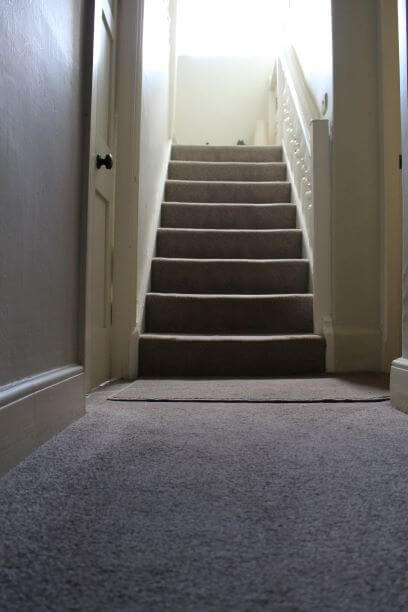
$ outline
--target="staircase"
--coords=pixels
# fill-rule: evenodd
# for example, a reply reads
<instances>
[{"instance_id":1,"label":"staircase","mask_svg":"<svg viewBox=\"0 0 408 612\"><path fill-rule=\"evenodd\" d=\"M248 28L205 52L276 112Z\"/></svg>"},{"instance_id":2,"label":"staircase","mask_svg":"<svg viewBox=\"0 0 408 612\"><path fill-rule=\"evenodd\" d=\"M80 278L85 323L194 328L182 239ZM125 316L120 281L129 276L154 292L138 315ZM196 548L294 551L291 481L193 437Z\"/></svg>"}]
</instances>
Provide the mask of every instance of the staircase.
<instances>
[{"instance_id":1,"label":"staircase","mask_svg":"<svg viewBox=\"0 0 408 612\"><path fill-rule=\"evenodd\" d=\"M313 332L313 296L309 291L309 262L302 258L302 233L296 226L296 206L290 203L291 185L286 180L286 166L282 161L281 147L233 146L173 146L157 239L156 255L152 261L151 290L146 299L145 318L145 332L141 335L139 347L139 375L163 377L254 376L280 376L323 372L325 368L325 340Z\"/></svg>"}]
</instances>

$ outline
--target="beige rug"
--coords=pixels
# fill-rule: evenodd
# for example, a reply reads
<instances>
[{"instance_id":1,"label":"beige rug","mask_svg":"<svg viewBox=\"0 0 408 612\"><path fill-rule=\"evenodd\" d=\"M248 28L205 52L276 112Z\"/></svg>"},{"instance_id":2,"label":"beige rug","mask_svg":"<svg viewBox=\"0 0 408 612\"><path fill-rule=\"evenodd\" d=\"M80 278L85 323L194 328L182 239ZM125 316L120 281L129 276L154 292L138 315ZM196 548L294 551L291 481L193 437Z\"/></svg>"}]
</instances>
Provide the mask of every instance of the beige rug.
<instances>
[{"instance_id":1,"label":"beige rug","mask_svg":"<svg viewBox=\"0 0 408 612\"><path fill-rule=\"evenodd\" d=\"M357 402L389 400L389 376L378 374L350 374L348 375L267 379L139 379L131 383L121 391L108 399L119 401L162 401L243 402L273 402L277 403L300 402Z\"/></svg>"}]
</instances>

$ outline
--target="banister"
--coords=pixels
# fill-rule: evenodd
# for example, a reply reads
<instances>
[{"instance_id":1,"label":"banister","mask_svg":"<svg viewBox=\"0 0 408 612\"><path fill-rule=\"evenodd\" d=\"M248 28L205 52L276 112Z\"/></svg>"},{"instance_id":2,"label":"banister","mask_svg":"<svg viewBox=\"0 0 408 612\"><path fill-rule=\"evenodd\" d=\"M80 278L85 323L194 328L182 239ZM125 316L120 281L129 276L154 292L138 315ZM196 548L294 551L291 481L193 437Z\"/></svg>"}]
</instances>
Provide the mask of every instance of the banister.
<instances>
[{"instance_id":1,"label":"banister","mask_svg":"<svg viewBox=\"0 0 408 612\"><path fill-rule=\"evenodd\" d=\"M282 145L284 158L288 168L288 176L292 186L292 201L297 205L297 224L303 230L304 244L304 255L309 259L311 268L311 289L314 294L314 328L316 333L325 335L329 345L331 317L331 207L330 203L331 191L330 182L331 164L330 159L331 153L329 127L329 121L322 118L318 107L308 87L294 49L288 45L281 49L275 67L275 71L271 79L271 89L277 101L276 125L277 141ZM328 347L328 355L332 349ZM329 361L327 365L330 370Z\"/></svg>"},{"instance_id":2,"label":"banister","mask_svg":"<svg viewBox=\"0 0 408 612\"><path fill-rule=\"evenodd\" d=\"M278 60L285 75L286 83L292 97L293 101L309 152L311 149L311 140L310 127L311 121L322 118L314 98L311 94L306 82L300 65L293 47L289 45L285 45L281 49Z\"/></svg>"}]
</instances>

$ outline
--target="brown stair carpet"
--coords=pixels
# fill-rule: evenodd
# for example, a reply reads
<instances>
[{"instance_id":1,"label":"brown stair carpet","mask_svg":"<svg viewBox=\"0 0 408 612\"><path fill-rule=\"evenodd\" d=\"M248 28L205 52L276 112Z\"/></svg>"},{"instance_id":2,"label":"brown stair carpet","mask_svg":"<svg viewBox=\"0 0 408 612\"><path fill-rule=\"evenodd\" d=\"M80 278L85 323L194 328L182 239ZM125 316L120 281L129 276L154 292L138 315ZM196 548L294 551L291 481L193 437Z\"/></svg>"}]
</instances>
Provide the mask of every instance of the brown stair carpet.
<instances>
[{"instance_id":1,"label":"brown stair carpet","mask_svg":"<svg viewBox=\"0 0 408 612\"><path fill-rule=\"evenodd\" d=\"M296 208L291 202L291 185L286 180L286 166L282 161L281 147L226 146L173 146L157 239L156 254L152 262L151 290L146 299L145 329L139 344L139 375L144 376L184 376L188 377L223 376L237 377L252 376L277 376L318 373L325 370L325 343L323 338L313 333L313 296L309 291L309 262L302 258L302 233L296 226Z\"/></svg>"}]
</instances>

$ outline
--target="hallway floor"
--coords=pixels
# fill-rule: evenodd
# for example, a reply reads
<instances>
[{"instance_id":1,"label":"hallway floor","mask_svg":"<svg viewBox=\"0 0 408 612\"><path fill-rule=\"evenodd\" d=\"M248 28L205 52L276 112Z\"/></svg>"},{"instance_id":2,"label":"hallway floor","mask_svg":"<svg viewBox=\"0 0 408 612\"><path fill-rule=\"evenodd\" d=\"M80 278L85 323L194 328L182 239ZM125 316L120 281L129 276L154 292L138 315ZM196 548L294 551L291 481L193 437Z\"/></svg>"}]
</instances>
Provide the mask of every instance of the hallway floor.
<instances>
[{"instance_id":1,"label":"hallway floor","mask_svg":"<svg viewBox=\"0 0 408 612\"><path fill-rule=\"evenodd\" d=\"M112 392L111 387L90 396L87 415L44 445L0 481L0 610L5 611L197 611L389 611L408 610L408 417L392 408L388 402L344 404L133 403L105 401Z\"/></svg>"}]
</instances>

